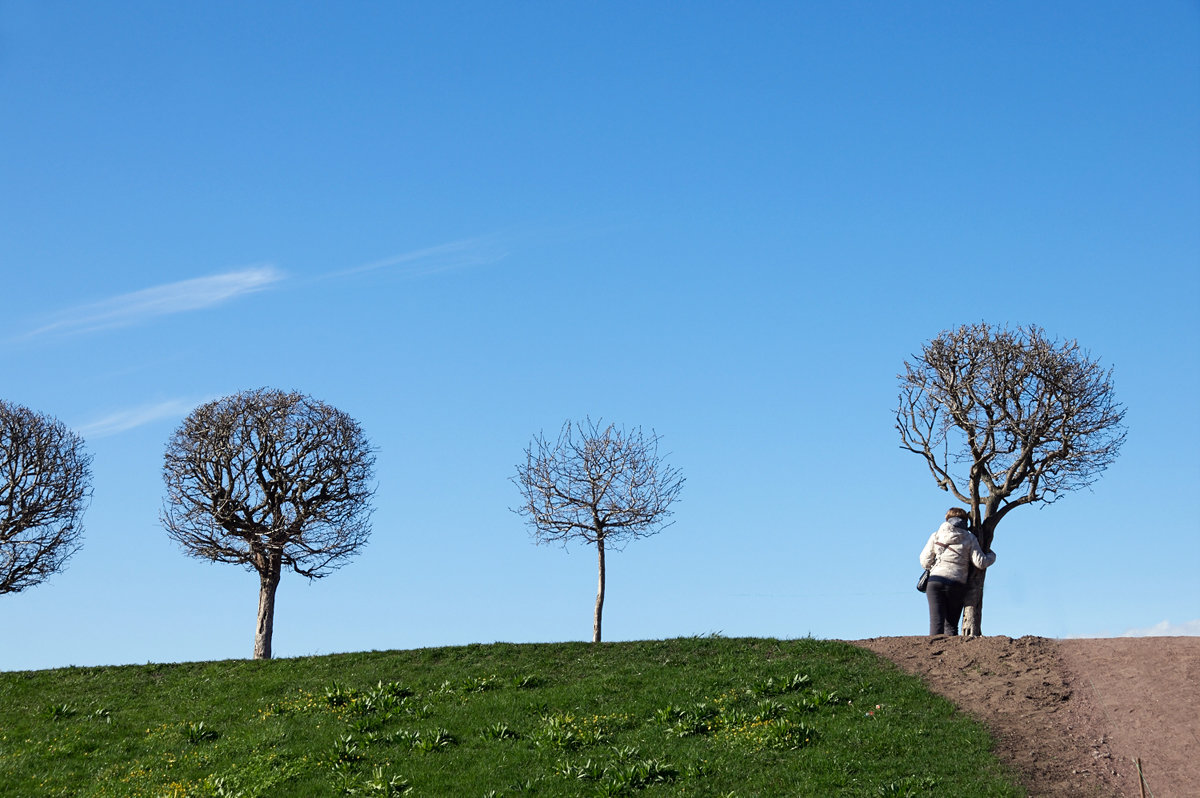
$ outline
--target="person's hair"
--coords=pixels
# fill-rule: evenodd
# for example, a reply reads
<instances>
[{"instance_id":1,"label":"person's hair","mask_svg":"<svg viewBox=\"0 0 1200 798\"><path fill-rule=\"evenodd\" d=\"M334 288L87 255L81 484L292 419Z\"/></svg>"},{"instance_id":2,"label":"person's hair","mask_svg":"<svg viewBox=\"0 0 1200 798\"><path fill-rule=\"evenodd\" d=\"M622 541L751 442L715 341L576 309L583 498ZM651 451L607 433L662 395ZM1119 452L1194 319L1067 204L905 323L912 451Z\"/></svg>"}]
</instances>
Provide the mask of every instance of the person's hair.
<instances>
[{"instance_id":1,"label":"person's hair","mask_svg":"<svg viewBox=\"0 0 1200 798\"><path fill-rule=\"evenodd\" d=\"M969 519L969 516L966 510L960 507L952 507L946 512L945 520L949 521L953 518Z\"/></svg>"}]
</instances>

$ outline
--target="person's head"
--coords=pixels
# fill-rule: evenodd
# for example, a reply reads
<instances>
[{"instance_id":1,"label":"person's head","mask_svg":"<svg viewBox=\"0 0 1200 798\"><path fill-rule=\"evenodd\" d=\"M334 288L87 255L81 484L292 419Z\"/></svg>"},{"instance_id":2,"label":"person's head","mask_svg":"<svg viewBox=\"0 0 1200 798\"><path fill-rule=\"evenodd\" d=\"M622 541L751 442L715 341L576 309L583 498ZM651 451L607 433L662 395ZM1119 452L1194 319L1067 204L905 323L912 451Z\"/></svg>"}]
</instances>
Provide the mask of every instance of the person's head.
<instances>
[{"instance_id":1,"label":"person's head","mask_svg":"<svg viewBox=\"0 0 1200 798\"><path fill-rule=\"evenodd\" d=\"M952 507L946 512L945 520L950 521L957 518L967 522L969 517L967 511L961 507Z\"/></svg>"}]
</instances>

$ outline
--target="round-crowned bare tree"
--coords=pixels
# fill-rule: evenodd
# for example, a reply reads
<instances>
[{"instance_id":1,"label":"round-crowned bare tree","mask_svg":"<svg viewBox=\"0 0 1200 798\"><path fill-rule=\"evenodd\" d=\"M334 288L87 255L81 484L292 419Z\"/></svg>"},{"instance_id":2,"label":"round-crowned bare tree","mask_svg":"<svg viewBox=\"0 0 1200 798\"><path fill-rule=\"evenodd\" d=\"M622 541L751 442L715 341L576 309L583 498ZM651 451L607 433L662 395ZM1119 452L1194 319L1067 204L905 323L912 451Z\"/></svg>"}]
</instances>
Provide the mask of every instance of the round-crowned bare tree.
<instances>
[{"instance_id":1,"label":"round-crowned bare tree","mask_svg":"<svg viewBox=\"0 0 1200 798\"><path fill-rule=\"evenodd\" d=\"M900 394L896 419L902 448L922 456L938 485L967 507L972 529L985 550L991 548L997 524L1018 506L1054 503L1067 493L1091 485L1116 458L1125 439L1124 408L1114 398L1111 369L1105 369L1073 340L1054 341L1040 327L996 328L980 323L942 332L913 357L899 376ZM963 634L980 636L985 571L971 569L963 618Z\"/></svg>"},{"instance_id":2,"label":"round-crowned bare tree","mask_svg":"<svg viewBox=\"0 0 1200 798\"><path fill-rule=\"evenodd\" d=\"M556 441L549 441L540 433L526 451L526 462L518 467L513 480L522 494L523 503L513 511L526 517L538 543L578 540L596 546L598 557L598 585L593 622L593 642L601 642L606 578L606 548L618 548L627 541L657 533L669 525L670 505L677 499L685 480L679 470L666 464L658 452L659 436L652 432L646 437L639 426L627 431L612 424L602 425L589 419L583 423L565 422Z\"/></svg>"},{"instance_id":3,"label":"round-crowned bare tree","mask_svg":"<svg viewBox=\"0 0 1200 798\"><path fill-rule=\"evenodd\" d=\"M67 561L80 545L81 519L90 495L91 457L84 451L82 439L58 420L25 407L0 400L0 594L17 592L40 583L64 568Z\"/></svg>"},{"instance_id":4,"label":"round-crowned bare tree","mask_svg":"<svg viewBox=\"0 0 1200 798\"><path fill-rule=\"evenodd\" d=\"M167 445L163 473L167 492L161 519L169 534L189 555L208 560L241 565L259 574L260 590L253 657L268 660L271 656L275 595L282 573L288 569L308 578L321 578L341 566L364 545L369 537L374 453L358 424L345 413L300 393L258 388L201 405L186 418Z\"/></svg>"}]
</instances>

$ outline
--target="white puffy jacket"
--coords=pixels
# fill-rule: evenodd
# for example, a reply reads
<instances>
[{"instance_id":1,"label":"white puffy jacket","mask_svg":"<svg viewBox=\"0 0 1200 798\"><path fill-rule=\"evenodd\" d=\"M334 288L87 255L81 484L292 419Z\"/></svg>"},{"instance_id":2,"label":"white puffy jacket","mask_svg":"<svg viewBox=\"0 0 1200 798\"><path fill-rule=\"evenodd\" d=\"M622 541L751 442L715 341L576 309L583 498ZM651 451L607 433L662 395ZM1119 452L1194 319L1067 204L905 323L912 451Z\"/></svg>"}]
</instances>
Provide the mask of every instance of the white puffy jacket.
<instances>
[{"instance_id":1,"label":"white puffy jacket","mask_svg":"<svg viewBox=\"0 0 1200 798\"><path fill-rule=\"evenodd\" d=\"M996 556L994 552L984 553L973 533L967 530L965 519L956 518L951 521L946 521L931 535L920 556L921 567L930 569L931 576L943 577L955 582L963 583L967 581L969 563L982 570L995 562Z\"/></svg>"}]
</instances>

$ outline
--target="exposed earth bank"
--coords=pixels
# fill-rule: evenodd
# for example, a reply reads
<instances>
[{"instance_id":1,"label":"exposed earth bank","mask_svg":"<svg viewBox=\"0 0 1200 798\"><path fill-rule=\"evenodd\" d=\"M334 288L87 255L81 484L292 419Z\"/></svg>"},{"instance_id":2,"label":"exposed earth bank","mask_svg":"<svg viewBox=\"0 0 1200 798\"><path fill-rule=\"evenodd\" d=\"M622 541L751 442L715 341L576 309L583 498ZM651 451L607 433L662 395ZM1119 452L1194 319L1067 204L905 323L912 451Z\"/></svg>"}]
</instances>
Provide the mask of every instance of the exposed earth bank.
<instances>
[{"instance_id":1,"label":"exposed earth bank","mask_svg":"<svg viewBox=\"0 0 1200 798\"><path fill-rule=\"evenodd\" d=\"M1018 772L1031 796L1115 796L1141 798L1137 758L1148 797L1156 798L1189 798L1200 795L1200 637L1173 637L1052 640L1038 637L936 637L880 637L851 642L881 655L924 680L928 686L989 726L997 741L997 754Z\"/></svg>"}]
</instances>

